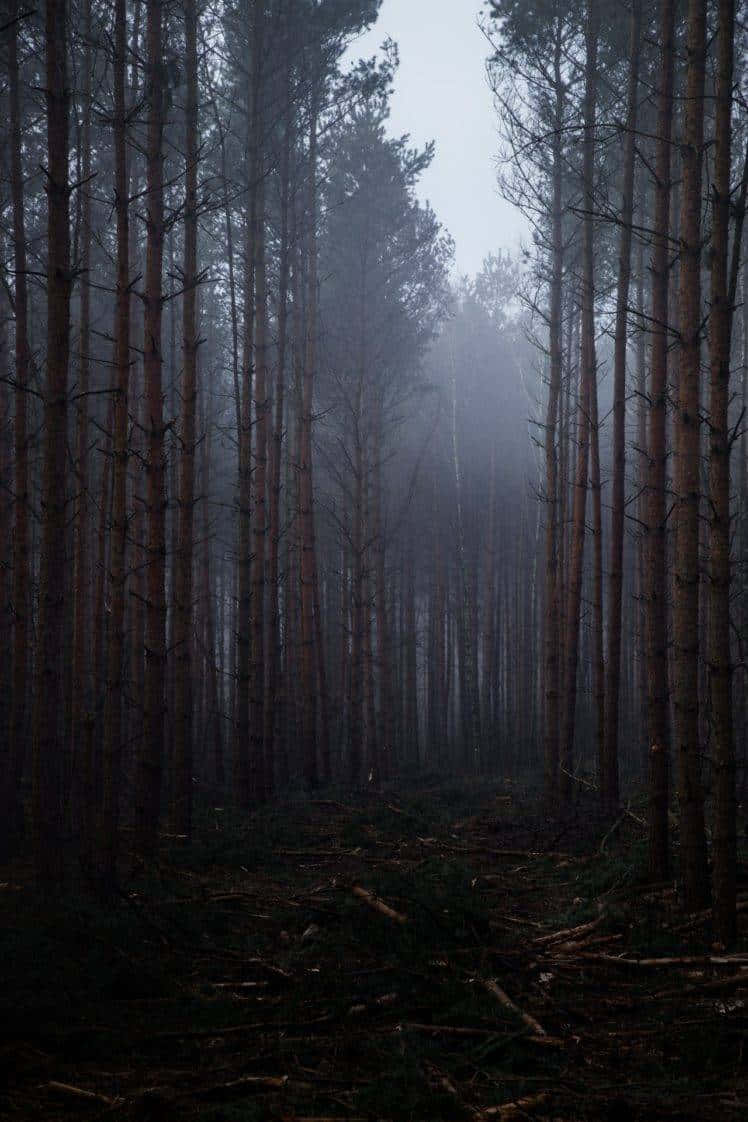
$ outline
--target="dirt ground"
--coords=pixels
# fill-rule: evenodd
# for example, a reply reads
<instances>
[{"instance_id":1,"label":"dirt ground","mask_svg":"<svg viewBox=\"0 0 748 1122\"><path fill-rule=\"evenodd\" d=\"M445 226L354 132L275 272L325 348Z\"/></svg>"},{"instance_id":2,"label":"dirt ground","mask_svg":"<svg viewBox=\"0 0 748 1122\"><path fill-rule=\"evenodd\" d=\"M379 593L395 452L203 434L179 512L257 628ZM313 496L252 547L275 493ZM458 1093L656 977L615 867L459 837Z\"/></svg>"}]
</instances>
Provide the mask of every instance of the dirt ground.
<instances>
[{"instance_id":1,"label":"dirt ground","mask_svg":"<svg viewBox=\"0 0 748 1122\"><path fill-rule=\"evenodd\" d=\"M545 822L532 793L508 782L424 786L405 795L370 791L284 805L240 821L228 808L204 807L192 842L166 837L159 862L146 868L129 860L118 897L104 906L80 883L52 899L39 899L25 864L0 871L0 1117L16 1120L121 1119L298 1122L469 1119L727 1120L748 1118L748 1075L744 1053L748 1013L748 895L741 896L741 943L729 956L711 944L708 917L683 915L674 884L648 886L644 880L645 832L635 806L609 828L596 826L591 801L564 824Z\"/></svg>"}]
</instances>

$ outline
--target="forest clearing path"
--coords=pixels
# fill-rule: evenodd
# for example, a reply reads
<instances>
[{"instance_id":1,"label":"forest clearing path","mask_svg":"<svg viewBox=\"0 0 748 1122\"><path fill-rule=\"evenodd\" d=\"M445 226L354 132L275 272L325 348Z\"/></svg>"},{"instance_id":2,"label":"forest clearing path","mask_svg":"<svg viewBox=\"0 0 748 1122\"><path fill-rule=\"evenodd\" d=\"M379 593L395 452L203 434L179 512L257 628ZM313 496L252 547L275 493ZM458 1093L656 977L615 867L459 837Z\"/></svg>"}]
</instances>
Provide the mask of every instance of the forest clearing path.
<instances>
[{"instance_id":1,"label":"forest clearing path","mask_svg":"<svg viewBox=\"0 0 748 1122\"><path fill-rule=\"evenodd\" d=\"M226 809L205 811L192 844L166 838L159 864L133 872L108 910L82 891L42 904L20 866L2 873L0 1083L0 1117L12 1119L207 1119L213 1122L344 1120L545 1119L738 1119L748 1114L748 1081L743 1051L748 1018L748 902L742 903L742 955L710 952L706 918L684 918L671 885L647 887L642 878L644 846L636 816L624 815L607 837L585 805L565 828L548 826L530 795L508 782L422 789L404 796L367 792L264 810L241 824Z\"/></svg>"}]
</instances>

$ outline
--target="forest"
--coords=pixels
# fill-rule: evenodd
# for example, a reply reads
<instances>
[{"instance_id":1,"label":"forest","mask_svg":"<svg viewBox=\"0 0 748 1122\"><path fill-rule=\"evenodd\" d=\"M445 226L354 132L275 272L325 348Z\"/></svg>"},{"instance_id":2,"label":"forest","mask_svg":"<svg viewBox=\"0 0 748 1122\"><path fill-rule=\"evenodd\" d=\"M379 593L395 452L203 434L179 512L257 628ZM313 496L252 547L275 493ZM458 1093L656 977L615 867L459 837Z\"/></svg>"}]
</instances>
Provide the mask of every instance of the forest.
<instances>
[{"instance_id":1,"label":"forest","mask_svg":"<svg viewBox=\"0 0 748 1122\"><path fill-rule=\"evenodd\" d=\"M434 0L426 19L468 21L481 34L484 98L495 124L493 187L515 214L522 245L483 222L484 263L473 275L459 272L453 234L423 194L439 150L391 127L401 51L389 35L370 58L358 42L381 21L381 0L0 0L0 1117L283 1122L733 1120L748 1116L748 334L748 2L738 0ZM403 15L412 0L383 0Z\"/></svg>"}]
</instances>

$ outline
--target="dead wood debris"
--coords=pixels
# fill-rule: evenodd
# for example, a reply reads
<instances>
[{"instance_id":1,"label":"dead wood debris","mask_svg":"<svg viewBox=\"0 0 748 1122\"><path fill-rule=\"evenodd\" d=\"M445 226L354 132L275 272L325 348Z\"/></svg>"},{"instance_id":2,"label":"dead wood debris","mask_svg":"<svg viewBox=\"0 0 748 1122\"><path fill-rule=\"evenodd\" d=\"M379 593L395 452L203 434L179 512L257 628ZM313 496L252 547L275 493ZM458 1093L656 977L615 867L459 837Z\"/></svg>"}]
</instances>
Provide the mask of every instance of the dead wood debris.
<instances>
[{"instance_id":1,"label":"dead wood debris","mask_svg":"<svg viewBox=\"0 0 748 1122\"><path fill-rule=\"evenodd\" d=\"M51 1080L42 1086L42 1089L61 1096L100 1105L113 1106L117 1100L99 1093L93 1092L77 1086L59 1081Z\"/></svg>"},{"instance_id":2,"label":"dead wood debris","mask_svg":"<svg viewBox=\"0 0 748 1122\"><path fill-rule=\"evenodd\" d=\"M356 885L352 890L353 894L373 910L399 924L403 925L408 922L407 916L395 910L381 900L372 893L360 886Z\"/></svg>"},{"instance_id":3,"label":"dead wood debris","mask_svg":"<svg viewBox=\"0 0 748 1122\"><path fill-rule=\"evenodd\" d=\"M527 1013L518 1006L498 984L495 980L489 979L483 981L484 988L491 994L506 1008L518 1015L524 1024L534 1032L538 1037L545 1037L548 1035L545 1030L536 1019Z\"/></svg>"},{"instance_id":4,"label":"dead wood debris","mask_svg":"<svg viewBox=\"0 0 748 1122\"><path fill-rule=\"evenodd\" d=\"M454 1099L455 1115L483 1122L576 1117L580 1101L604 1104L623 1096L632 1117L642 1117L641 1102L667 1102L667 1093L636 1089L637 1073L650 1068L653 1052L677 1053L679 1035L719 1025L739 1034L748 975L748 954L699 953L696 936L672 940L673 954L642 954L641 927L634 943L630 918L642 906L654 911L658 930L686 934L710 916L678 917L672 882L638 891L616 873L612 889L586 891L589 863L604 861L638 817L624 813L600 845L593 839L587 852L559 852L554 846L582 847L577 836L546 834L549 852L543 852L543 829L502 828L494 798L487 810L443 828L392 803L382 803L393 815L383 827L359 808L317 799L288 847L273 850L281 861L270 876L251 867L238 874L194 876L198 890L186 903L229 925L237 938L227 943L207 932L204 946L168 938L190 964L184 984L208 1003L237 1003L232 1025L195 1022L175 1011L132 1032L136 1050L174 1066L174 1071L144 1070L140 1058L129 1073L96 1075L42 1058L34 1089L59 1100L59 1118L71 1118L88 1103L114 1117L146 1100L142 1086L159 1081L154 1096L188 1120L208 1103L259 1096L262 1116L273 1122L361 1122L376 1115L361 1095L372 1094L393 1054L412 1060L426 1092ZM440 868L468 871L466 917L474 900L480 923L473 927L450 897L436 904ZM705 1098L702 1117L711 1122L741 1117L744 1086L734 1083L734 1102L715 1096L712 1114ZM476 1001L439 996L467 983L484 992ZM633 1088L629 1093L610 1076L624 1054ZM361 922L350 895L382 920ZM365 841L359 849L336 839L355 837L354 822ZM486 993L518 1022L491 1009ZM71 1083L41 1080L53 1072L72 1079ZM390 1105L380 1117L401 1118ZM582 914L584 923L554 918ZM85 1090L87 1081L111 1095ZM302 939L314 922L315 938Z\"/></svg>"}]
</instances>

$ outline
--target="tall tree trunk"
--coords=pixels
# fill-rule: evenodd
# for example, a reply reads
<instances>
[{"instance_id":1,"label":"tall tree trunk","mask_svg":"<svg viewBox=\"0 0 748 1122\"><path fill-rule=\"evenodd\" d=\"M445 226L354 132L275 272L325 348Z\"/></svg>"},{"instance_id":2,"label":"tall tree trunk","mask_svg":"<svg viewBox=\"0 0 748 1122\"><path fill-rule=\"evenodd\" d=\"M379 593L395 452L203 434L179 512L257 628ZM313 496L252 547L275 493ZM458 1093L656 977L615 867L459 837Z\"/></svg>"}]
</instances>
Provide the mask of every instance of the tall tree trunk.
<instances>
[{"instance_id":1,"label":"tall tree trunk","mask_svg":"<svg viewBox=\"0 0 748 1122\"><path fill-rule=\"evenodd\" d=\"M108 640L103 742L103 775L101 813L99 833L101 874L104 882L111 885L115 881L118 846L122 740L122 685L125 633L126 548L128 531L127 499L129 386L130 375L129 184L127 160L127 106L125 88L127 41L127 0L116 0L115 13L114 104L115 198L117 233L117 262L115 328L115 365L117 382L114 409L113 455L113 502L110 559L110 616Z\"/></svg>"},{"instance_id":2,"label":"tall tree trunk","mask_svg":"<svg viewBox=\"0 0 748 1122\"><path fill-rule=\"evenodd\" d=\"M681 816L681 857L686 909L693 911L705 907L709 896L699 720L699 521L701 490L700 406L701 296L701 217L704 134L704 95L707 29L706 24L706 0L689 0L688 10L686 95L682 161L683 166L680 231L679 362L675 432L676 450L674 483L677 509L674 576L674 678L675 728L679 767L679 796Z\"/></svg>"},{"instance_id":3,"label":"tall tree trunk","mask_svg":"<svg viewBox=\"0 0 748 1122\"><path fill-rule=\"evenodd\" d=\"M255 228L254 240L255 262L255 346L254 399L256 432L253 481L252 557L251 574L252 609L250 687L250 743L252 778L252 792L255 799L264 800L266 796L266 767L272 767L272 761L266 755L264 736L265 668L265 604L267 525L268 428L270 408L267 371L267 295L265 225L265 172L263 80L262 65L265 35L265 0L256 0L254 7L254 36L256 127L257 144Z\"/></svg>"},{"instance_id":4,"label":"tall tree trunk","mask_svg":"<svg viewBox=\"0 0 748 1122\"><path fill-rule=\"evenodd\" d=\"M654 243L651 266L651 340L648 438L646 567L647 633L646 638L648 691L647 704L649 752L649 873L654 882L667 878L669 867L668 825L670 735L668 676L666 508L666 471L667 451L666 412L668 392L668 359L670 284L671 144L672 137L675 42L675 0L660 0L660 87L658 97L657 147L655 181Z\"/></svg>"},{"instance_id":5,"label":"tall tree trunk","mask_svg":"<svg viewBox=\"0 0 748 1122\"><path fill-rule=\"evenodd\" d=\"M641 50L642 0L633 0L630 33L630 66L628 82L622 194L621 223L616 309L614 365L614 404L612 511L609 574L608 643L605 726L600 778L600 789L604 810L609 816L616 809L619 799L618 743L621 678L621 634L625 514L626 428L626 359L629 317L628 312L631 272L632 229L634 205L635 147L638 118L639 78Z\"/></svg>"},{"instance_id":6,"label":"tall tree trunk","mask_svg":"<svg viewBox=\"0 0 748 1122\"><path fill-rule=\"evenodd\" d=\"M715 935L725 946L733 943L736 936L736 766L733 733L730 596L731 578L730 541L730 452L729 411L732 310L728 280L729 234L731 187L732 95L734 60L735 0L718 0L717 81L713 201L710 345L711 372L709 477L710 481L710 505L709 688L711 704L711 737L715 784L714 802L713 869Z\"/></svg>"},{"instance_id":7,"label":"tall tree trunk","mask_svg":"<svg viewBox=\"0 0 748 1122\"><path fill-rule=\"evenodd\" d=\"M380 771L379 779L387 779L392 772L394 732L394 707L392 677L390 624L387 600L386 569L386 541L383 506L382 464L383 460L383 402L380 394L376 404L376 413L373 432L373 455L371 508L372 520L372 542L374 553L374 583L376 622L376 657L379 681L379 711L377 737Z\"/></svg>"},{"instance_id":8,"label":"tall tree trunk","mask_svg":"<svg viewBox=\"0 0 748 1122\"><path fill-rule=\"evenodd\" d=\"M452 423L452 450L456 503L457 556L460 597L459 615L461 695L460 701L464 743L463 748L465 764L469 770L478 773L481 763L481 749L480 709L478 693L477 668L475 663L474 620L471 592L469 583L463 507L463 486L458 427L458 406L456 361L454 351L454 341L450 339L451 357Z\"/></svg>"},{"instance_id":9,"label":"tall tree trunk","mask_svg":"<svg viewBox=\"0 0 748 1122\"><path fill-rule=\"evenodd\" d=\"M166 707L165 485L163 401L162 396L162 274L164 239L164 197L163 140L165 93L163 86L163 0L146 0L147 26L148 119L146 165L146 219L147 241L144 303L144 372L147 494L146 655L144 691L144 733L139 761L136 800L136 841L144 853L153 852L156 848L160 813Z\"/></svg>"},{"instance_id":10,"label":"tall tree trunk","mask_svg":"<svg viewBox=\"0 0 748 1122\"><path fill-rule=\"evenodd\" d=\"M351 609L351 648L349 726L349 764L351 780L355 783L359 781L363 760L364 688L363 683L364 573L364 502L363 405L363 385L365 362L363 342L354 420L354 470L352 522ZM365 333L365 325L361 325L362 340ZM365 295L362 299L362 310L365 305Z\"/></svg>"},{"instance_id":11,"label":"tall tree trunk","mask_svg":"<svg viewBox=\"0 0 748 1122\"><path fill-rule=\"evenodd\" d=\"M248 198L245 222L244 313L241 385L241 421L238 436L239 447L237 577L236 671L233 752L233 795L238 806L246 810L252 802L252 768L250 748L251 676L251 614L252 560L251 534L252 486L252 402L254 363L256 234L259 140L259 110L256 78L259 68L256 37L252 46L252 64L247 86L248 167Z\"/></svg>"},{"instance_id":12,"label":"tall tree trunk","mask_svg":"<svg viewBox=\"0 0 748 1122\"><path fill-rule=\"evenodd\" d=\"M281 477L284 423L286 366L288 334L288 305L291 255L289 222L290 204L290 159L293 142L291 63L288 25L284 15L283 25L285 58L284 122L280 163L280 237L277 328L278 335L274 400L274 415L270 455L268 493L268 524L269 546L267 581L268 587L268 642L264 705L264 739L267 762L266 783L268 794L272 793L277 778L274 757L276 737L283 727L281 665L282 645L280 619L280 575L279 558L281 538Z\"/></svg>"},{"instance_id":13,"label":"tall tree trunk","mask_svg":"<svg viewBox=\"0 0 748 1122\"><path fill-rule=\"evenodd\" d=\"M636 537L636 645L634 653L637 681L631 713L639 714L636 723L640 766L639 773L643 784L647 783L649 766L648 737L648 684L646 639L647 613L646 530L648 515L647 479L648 475L647 444L648 403L647 396L647 337L645 329L645 292L644 241L639 239L637 254L637 305L636 368L637 426L636 447L638 459L637 466L637 513L639 532ZM646 203L642 200L642 212L647 213Z\"/></svg>"},{"instance_id":14,"label":"tall tree trunk","mask_svg":"<svg viewBox=\"0 0 748 1122\"><path fill-rule=\"evenodd\" d=\"M556 436L562 377L562 309L564 258L563 224L563 126L565 91L561 73L562 53L561 20L556 23L554 47L554 81L555 99L552 182L553 186L552 215L552 268L549 333L550 351L550 375L545 430L545 477L547 515L546 528L545 578L544 689L544 792L548 807L556 804L559 787L559 496L558 459Z\"/></svg>"},{"instance_id":15,"label":"tall tree trunk","mask_svg":"<svg viewBox=\"0 0 748 1122\"><path fill-rule=\"evenodd\" d=\"M406 762L416 770L420 764L420 745L417 676L417 618L414 552L412 546L408 550L403 582L402 594L405 599L404 634L403 640L404 656L405 744Z\"/></svg>"},{"instance_id":16,"label":"tall tree trunk","mask_svg":"<svg viewBox=\"0 0 748 1122\"><path fill-rule=\"evenodd\" d=\"M314 788L318 782L316 719L316 690L314 620L314 594L315 544L312 481L312 423L313 397L317 360L317 292L318 280L317 257L317 160L318 92L315 78L310 119L308 202L308 267L307 330L301 401L301 454L299 466L299 506L301 553L300 559L302 734L305 779L309 787Z\"/></svg>"},{"instance_id":17,"label":"tall tree trunk","mask_svg":"<svg viewBox=\"0 0 748 1122\"><path fill-rule=\"evenodd\" d=\"M197 250L198 220L197 180L198 176L198 76L197 43L198 22L196 0L184 0L185 56L187 91L185 114L185 184L183 293L183 367L178 514L178 542L176 555L174 641L175 648L174 745L172 798L172 826L176 833L190 836L192 826L193 718L192 700L193 624L193 576L195 477L196 411L198 389L198 273ZM206 657L213 658L212 649Z\"/></svg>"},{"instance_id":18,"label":"tall tree trunk","mask_svg":"<svg viewBox=\"0 0 748 1122\"><path fill-rule=\"evenodd\" d=\"M34 850L37 874L42 883L56 883L62 874L62 805L63 745L61 737L62 693L65 659L65 582L60 578L66 569L67 423L71 288L68 161L69 90L68 86L66 6L64 0L45 0L45 42L48 163L45 173L48 205L47 324L47 373L44 398L45 435L42 486L42 516L39 590L38 652L35 679L33 785Z\"/></svg>"},{"instance_id":19,"label":"tall tree trunk","mask_svg":"<svg viewBox=\"0 0 748 1122\"><path fill-rule=\"evenodd\" d=\"M15 330L15 362L14 427L15 491L13 557L13 602L14 616L12 701L7 748L0 780L0 856L10 856L15 852L23 831L23 808L20 796L21 777L26 760L28 683L30 664L29 648L31 627L29 495L28 414L27 410L30 357L28 334L28 290L26 274L26 240L24 206L24 180L21 143L22 119L18 54L19 0L15 0L12 13L13 21L8 31L8 59L10 115L10 163L13 227Z\"/></svg>"},{"instance_id":20,"label":"tall tree trunk","mask_svg":"<svg viewBox=\"0 0 748 1122\"><path fill-rule=\"evenodd\" d=\"M80 240L80 307L76 432L76 501L74 521L73 590L73 644L71 710L71 741L70 754L72 758L71 792L73 815L77 816L80 796L76 780L79 738L82 742L85 721L91 717L90 640L89 604L90 600L89 561L89 400L91 324L90 280L92 235L91 220L91 109L93 56L91 0L85 0L83 7L83 36L85 45L82 64L82 124L80 141L82 150L80 200L81 221ZM90 820L90 810L83 816Z\"/></svg>"},{"instance_id":21,"label":"tall tree trunk","mask_svg":"<svg viewBox=\"0 0 748 1122\"><path fill-rule=\"evenodd\" d=\"M594 144L596 109L599 14L598 0L589 0L587 10L583 161L584 168L583 271L582 300L580 394L578 413L578 451L574 495L572 536L566 629L565 690L565 708L562 727L560 793L562 806L568 804L571 795L570 776L573 766L573 750L576 714L577 673L583 569L586 507L590 441L593 399L593 382L596 378L594 306Z\"/></svg>"}]
</instances>

